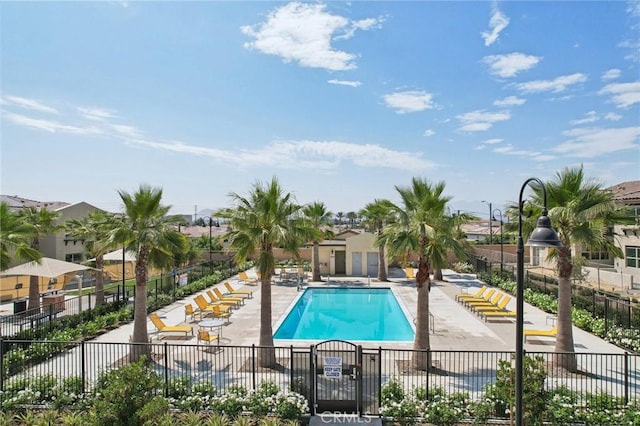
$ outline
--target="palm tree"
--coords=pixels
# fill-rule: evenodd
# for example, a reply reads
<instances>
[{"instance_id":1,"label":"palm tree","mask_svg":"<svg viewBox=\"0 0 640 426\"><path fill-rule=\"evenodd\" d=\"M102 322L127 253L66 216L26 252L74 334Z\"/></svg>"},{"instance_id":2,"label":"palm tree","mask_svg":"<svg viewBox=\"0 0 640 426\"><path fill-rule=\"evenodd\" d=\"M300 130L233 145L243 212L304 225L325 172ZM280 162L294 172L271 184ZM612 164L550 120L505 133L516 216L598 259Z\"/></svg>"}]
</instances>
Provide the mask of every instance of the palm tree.
<instances>
[{"instance_id":1,"label":"palm tree","mask_svg":"<svg viewBox=\"0 0 640 426\"><path fill-rule=\"evenodd\" d=\"M610 237L609 226L614 223L627 224L635 223L633 217L628 210L615 201L611 193L604 191L600 182L585 177L582 166L575 168L565 168L551 180L545 183L549 216L563 246L550 250L550 257L556 260L558 281L558 305L557 320L558 328L554 353L554 363L570 371L577 371L577 362L574 352L574 343L572 331L571 300L572 248L581 247L608 251L618 257L624 257L622 252ZM533 185L535 206L542 206L544 202L541 186Z\"/></svg>"},{"instance_id":2,"label":"palm tree","mask_svg":"<svg viewBox=\"0 0 640 426\"><path fill-rule=\"evenodd\" d=\"M234 251L235 262L242 265L250 256L257 256L256 265L261 277L261 304L259 350L258 356L260 367L275 367L275 350L273 341L271 295L271 279L275 270L274 248L279 247L297 257L299 249L305 242L311 240L316 232L301 215L302 206L295 203L291 194L283 191L276 177L266 184L255 182L248 198L234 193L229 194L235 207L220 210L216 215L229 220L230 227L225 237L229 242L228 250Z\"/></svg>"},{"instance_id":3,"label":"palm tree","mask_svg":"<svg viewBox=\"0 0 640 426\"><path fill-rule=\"evenodd\" d=\"M40 251L40 241L42 237L56 232L62 227L55 222L61 214L47 209L46 207L39 209L35 207L28 207L20 213L21 219L31 227L31 247L35 250ZM36 313L40 311L40 299L39 276L30 276L28 304L28 310L32 313Z\"/></svg>"},{"instance_id":4,"label":"palm tree","mask_svg":"<svg viewBox=\"0 0 640 426\"><path fill-rule=\"evenodd\" d=\"M167 269L171 267L175 252L183 251L186 247L186 237L176 230L176 218L166 216L172 206L165 206L161 205L162 189L142 184L135 193L131 194L122 190L118 192L124 204L124 215L111 235L110 243L117 244L124 242L124 250L136 252L135 279L134 326L129 357L131 362L137 361L144 355L149 360L150 351L148 346L147 319L147 286L149 265Z\"/></svg>"},{"instance_id":5,"label":"palm tree","mask_svg":"<svg viewBox=\"0 0 640 426\"><path fill-rule=\"evenodd\" d=\"M431 258L434 280L439 281L443 281L442 269L449 266L448 254L451 253L458 259L466 258L466 253L472 252L472 245L460 231L462 225L478 218L469 214L464 213L460 214L450 215L443 216L437 231L437 236L433 241L433 252Z\"/></svg>"},{"instance_id":6,"label":"palm tree","mask_svg":"<svg viewBox=\"0 0 640 426\"><path fill-rule=\"evenodd\" d=\"M313 274L312 281L321 281L319 254L319 242L328 235L322 228L331 225L333 213L327 210L325 204L317 201L303 207L303 211L304 217L310 222L309 225L318 231L312 240L313 244L313 251L312 255L313 259ZM329 234L333 234L332 233L329 229Z\"/></svg>"},{"instance_id":7,"label":"palm tree","mask_svg":"<svg viewBox=\"0 0 640 426\"><path fill-rule=\"evenodd\" d=\"M377 235L376 242L379 254L377 279L384 282L388 281L386 265L385 247L386 241L383 233L384 225L393 219L392 209L393 205L389 200L383 199L376 199L373 203L368 203L360 212L360 216L364 218L364 223L369 229Z\"/></svg>"},{"instance_id":8,"label":"palm tree","mask_svg":"<svg viewBox=\"0 0 640 426\"><path fill-rule=\"evenodd\" d=\"M67 221L65 225L68 233L71 237L82 241L90 257L95 257L96 269L101 271L103 267L103 256L115 247L109 240L111 234L117 226L114 215L101 210L94 210L81 219L71 219ZM96 284L95 305L98 306L104 303L104 291L103 274L99 271L96 276Z\"/></svg>"},{"instance_id":9,"label":"palm tree","mask_svg":"<svg viewBox=\"0 0 640 426\"><path fill-rule=\"evenodd\" d=\"M343 221L345 216L344 212L341 211L336 214L336 219L338 227L340 227L343 223Z\"/></svg>"},{"instance_id":10,"label":"palm tree","mask_svg":"<svg viewBox=\"0 0 640 426\"><path fill-rule=\"evenodd\" d=\"M355 226L355 224L357 216L355 212L351 211L349 212L347 212L346 216L349 221L350 227L350 229L353 229Z\"/></svg>"},{"instance_id":11,"label":"palm tree","mask_svg":"<svg viewBox=\"0 0 640 426\"><path fill-rule=\"evenodd\" d=\"M442 195L445 187L444 181L433 185L426 180L414 177L410 186L394 186L402 201L402 206L394 205L392 209L396 215L398 220L385 226L384 231L386 238L388 250L392 256L402 256L408 253L412 253L418 255L418 271L416 277L416 283L418 295L417 304L416 334L414 344L413 364L415 368L427 371L431 364L429 330L429 302L430 272L437 242L438 234L441 230L445 214L445 207L450 198Z\"/></svg>"},{"instance_id":12,"label":"palm tree","mask_svg":"<svg viewBox=\"0 0 640 426\"><path fill-rule=\"evenodd\" d=\"M21 217L13 212L9 207L7 203L3 202L0 205L0 271L4 270L12 266L12 258L19 261L39 261L42 255L39 251L31 247L31 241L33 233L32 226L28 223L24 222Z\"/></svg>"}]
</instances>

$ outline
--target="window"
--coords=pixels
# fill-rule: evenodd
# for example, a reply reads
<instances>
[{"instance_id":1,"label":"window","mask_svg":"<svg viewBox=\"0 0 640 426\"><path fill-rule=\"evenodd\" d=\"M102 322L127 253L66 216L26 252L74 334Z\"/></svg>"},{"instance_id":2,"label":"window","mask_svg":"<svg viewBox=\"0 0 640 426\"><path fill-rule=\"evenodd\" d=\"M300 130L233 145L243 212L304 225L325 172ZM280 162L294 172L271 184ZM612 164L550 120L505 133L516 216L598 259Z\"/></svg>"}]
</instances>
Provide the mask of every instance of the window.
<instances>
[{"instance_id":1,"label":"window","mask_svg":"<svg viewBox=\"0 0 640 426\"><path fill-rule=\"evenodd\" d=\"M585 259L590 260L608 260L609 258L609 253L606 251L598 251L592 250L594 251L586 251L582 253L582 255Z\"/></svg>"},{"instance_id":2,"label":"window","mask_svg":"<svg viewBox=\"0 0 640 426\"><path fill-rule=\"evenodd\" d=\"M81 262L83 258L83 257L82 253L72 253L70 254L66 254L65 257L65 261L70 262L75 262L73 263Z\"/></svg>"},{"instance_id":3,"label":"window","mask_svg":"<svg viewBox=\"0 0 640 426\"><path fill-rule=\"evenodd\" d=\"M634 246L625 246L625 258L627 267L640 268L640 247Z\"/></svg>"}]
</instances>

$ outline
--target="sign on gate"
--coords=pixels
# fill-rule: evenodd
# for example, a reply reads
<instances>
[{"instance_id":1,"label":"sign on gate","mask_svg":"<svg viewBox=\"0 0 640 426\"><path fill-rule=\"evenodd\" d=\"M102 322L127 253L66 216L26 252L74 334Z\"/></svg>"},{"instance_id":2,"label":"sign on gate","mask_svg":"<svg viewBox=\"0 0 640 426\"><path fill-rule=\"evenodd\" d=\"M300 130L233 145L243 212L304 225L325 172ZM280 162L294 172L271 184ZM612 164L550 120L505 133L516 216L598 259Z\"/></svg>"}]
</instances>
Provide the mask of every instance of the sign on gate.
<instances>
[{"instance_id":1,"label":"sign on gate","mask_svg":"<svg viewBox=\"0 0 640 426\"><path fill-rule=\"evenodd\" d=\"M331 378L340 378L342 374L342 357L324 357L324 376Z\"/></svg>"}]
</instances>

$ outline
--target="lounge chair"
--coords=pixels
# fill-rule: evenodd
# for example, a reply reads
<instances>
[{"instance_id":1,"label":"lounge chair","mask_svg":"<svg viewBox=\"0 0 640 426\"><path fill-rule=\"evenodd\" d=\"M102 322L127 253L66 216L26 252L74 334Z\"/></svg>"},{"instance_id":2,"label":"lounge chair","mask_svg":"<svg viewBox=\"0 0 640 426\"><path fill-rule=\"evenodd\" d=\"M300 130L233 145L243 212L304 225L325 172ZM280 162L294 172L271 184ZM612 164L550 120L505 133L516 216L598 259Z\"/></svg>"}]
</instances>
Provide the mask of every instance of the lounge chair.
<instances>
[{"instance_id":1,"label":"lounge chair","mask_svg":"<svg viewBox=\"0 0 640 426\"><path fill-rule=\"evenodd\" d=\"M496 292L494 294L489 300L484 299L482 300L472 300L465 302L466 306L472 310L476 307L489 306L497 306L504 294Z\"/></svg>"},{"instance_id":2,"label":"lounge chair","mask_svg":"<svg viewBox=\"0 0 640 426\"><path fill-rule=\"evenodd\" d=\"M185 332L185 339L189 333L193 335L193 330L191 326L187 325L179 325L169 326L165 324L159 316L155 313L151 313L149 317L154 325L158 330L158 331L162 333L173 332Z\"/></svg>"},{"instance_id":3,"label":"lounge chair","mask_svg":"<svg viewBox=\"0 0 640 426\"><path fill-rule=\"evenodd\" d=\"M509 310L504 310L506 311L497 311L479 312L479 313L484 319L486 321L490 318L504 318L515 317L517 312Z\"/></svg>"},{"instance_id":4,"label":"lounge chair","mask_svg":"<svg viewBox=\"0 0 640 426\"><path fill-rule=\"evenodd\" d=\"M476 306L473 308L477 313L492 312L492 311L499 312L506 311L506 305L511 301L511 296L505 295L503 299L498 303L494 305L490 306Z\"/></svg>"},{"instance_id":5,"label":"lounge chair","mask_svg":"<svg viewBox=\"0 0 640 426\"><path fill-rule=\"evenodd\" d=\"M223 300L217 296L216 295L212 290L207 290L206 293L208 296L210 300L212 305L228 305L226 306L237 308L242 300L231 299ZM239 299L241 298L236 298Z\"/></svg>"},{"instance_id":6,"label":"lounge chair","mask_svg":"<svg viewBox=\"0 0 640 426\"><path fill-rule=\"evenodd\" d=\"M410 267L412 268L404 268L404 271L407 279L415 279L415 275L414 268Z\"/></svg>"},{"instance_id":7,"label":"lounge chair","mask_svg":"<svg viewBox=\"0 0 640 426\"><path fill-rule=\"evenodd\" d=\"M217 335L212 334L207 331L203 329L199 329L198 332L198 336L197 343L198 345L200 341L202 341L206 342L209 346L212 342L218 342L219 345L219 339Z\"/></svg>"},{"instance_id":8,"label":"lounge chair","mask_svg":"<svg viewBox=\"0 0 640 426\"><path fill-rule=\"evenodd\" d=\"M484 295L484 296L477 298L472 297L463 299L462 302L463 304L468 306L470 303L477 302L489 302L493 296L497 289L493 288L487 291Z\"/></svg>"},{"instance_id":9,"label":"lounge chair","mask_svg":"<svg viewBox=\"0 0 640 426\"><path fill-rule=\"evenodd\" d=\"M222 303L236 302L236 304L244 304L244 298L242 297L235 297L228 295L224 295L219 289L214 287L213 290L219 301Z\"/></svg>"},{"instance_id":10,"label":"lounge chair","mask_svg":"<svg viewBox=\"0 0 640 426\"><path fill-rule=\"evenodd\" d=\"M232 295L236 295L240 297L244 297L251 298L254 296L252 296L253 292L249 290L237 290L233 288L229 282L225 282L224 284L226 289L228 292L227 294Z\"/></svg>"},{"instance_id":11,"label":"lounge chair","mask_svg":"<svg viewBox=\"0 0 640 426\"><path fill-rule=\"evenodd\" d=\"M219 303L208 303L202 295L199 295L194 298L194 300L198 306L198 307L204 314L204 312L211 313L213 316L213 307L216 306L220 306ZM231 307L229 306L222 306L219 308L223 311L224 311L228 312Z\"/></svg>"},{"instance_id":12,"label":"lounge chair","mask_svg":"<svg viewBox=\"0 0 640 426\"><path fill-rule=\"evenodd\" d=\"M239 275L240 280L247 284L254 285L256 285L258 281L257 279L250 278L245 271L240 271L238 275Z\"/></svg>"},{"instance_id":13,"label":"lounge chair","mask_svg":"<svg viewBox=\"0 0 640 426\"><path fill-rule=\"evenodd\" d=\"M557 333L557 325L556 325L549 330L524 329L524 339L526 343L527 337L529 337L533 336L546 337L556 337Z\"/></svg>"},{"instance_id":14,"label":"lounge chair","mask_svg":"<svg viewBox=\"0 0 640 426\"><path fill-rule=\"evenodd\" d=\"M188 317L191 317L191 321L195 321L195 316L198 315L200 320L201 318L202 320L202 311L198 308L194 308L192 304L189 303L185 305L185 322L187 321Z\"/></svg>"},{"instance_id":15,"label":"lounge chair","mask_svg":"<svg viewBox=\"0 0 640 426\"><path fill-rule=\"evenodd\" d=\"M472 298L477 298L481 297L484 292L487 288L487 285L483 285L475 294L467 293L460 293L456 294L455 299L456 300L460 301L461 299Z\"/></svg>"}]
</instances>

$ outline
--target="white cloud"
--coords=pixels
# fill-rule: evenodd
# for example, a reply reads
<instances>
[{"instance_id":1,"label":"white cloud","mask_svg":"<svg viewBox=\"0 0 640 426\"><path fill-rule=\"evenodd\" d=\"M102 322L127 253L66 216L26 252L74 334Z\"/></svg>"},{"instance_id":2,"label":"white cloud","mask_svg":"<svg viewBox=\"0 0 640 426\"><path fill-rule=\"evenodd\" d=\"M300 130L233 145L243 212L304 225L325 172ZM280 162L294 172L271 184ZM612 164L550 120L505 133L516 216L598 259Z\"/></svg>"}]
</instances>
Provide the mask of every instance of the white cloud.
<instances>
[{"instance_id":1,"label":"white cloud","mask_svg":"<svg viewBox=\"0 0 640 426\"><path fill-rule=\"evenodd\" d=\"M638 150L638 139L640 139L640 127L634 127L612 128L578 128L569 130L562 133L569 139L553 149L553 151L570 157L585 158L594 158L606 154L626 150Z\"/></svg>"},{"instance_id":2,"label":"white cloud","mask_svg":"<svg viewBox=\"0 0 640 426\"><path fill-rule=\"evenodd\" d=\"M581 73L574 73L574 74L558 77L552 80L538 80L521 83L514 85L517 89L525 93L536 93L548 91L559 92L566 90L570 86L577 84L582 83L587 81L587 76Z\"/></svg>"},{"instance_id":3,"label":"white cloud","mask_svg":"<svg viewBox=\"0 0 640 426\"><path fill-rule=\"evenodd\" d=\"M518 156L527 157L536 157L541 155L541 153L537 151L521 150L515 150L512 144L501 146L493 149L493 152L501 154Z\"/></svg>"},{"instance_id":4,"label":"white cloud","mask_svg":"<svg viewBox=\"0 0 640 426\"><path fill-rule=\"evenodd\" d=\"M492 15L489 22L489 27L490 31L486 31L481 34L485 42L485 46L489 46L495 42L499 37L500 33L508 26L509 22L509 18L505 15L497 8L497 4L494 2L492 9Z\"/></svg>"},{"instance_id":5,"label":"white cloud","mask_svg":"<svg viewBox=\"0 0 640 426\"><path fill-rule=\"evenodd\" d=\"M361 85L361 82L359 81L339 80L337 79L328 80L328 83L338 85L343 85L353 87L357 87Z\"/></svg>"},{"instance_id":6,"label":"white cloud","mask_svg":"<svg viewBox=\"0 0 640 426\"><path fill-rule=\"evenodd\" d=\"M572 125L578 125L595 122L595 121L599 120L599 117L595 111L591 111L587 113L586 113L584 118L580 119L572 120L569 123Z\"/></svg>"},{"instance_id":7,"label":"white cloud","mask_svg":"<svg viewBox=\"0 0 640 426\"><path fill-rule=\"evenodd\" d=\"M601 77L602 80L605 81L613 80L619 78L621 75L621 70L617 69L613 68L615 69L610 69L603 73Z\"/></svg>"},{"instance_id":8,"label":"white cloud","mask_svg":"<svg viewBox=\"0 0 640 426\"><path fill-rule=\"evenodd\" d=\"M13 105L32 110L42 112L57 114L58 112L55 108L45 105L39 101L22 97L7 95L2 97L3 104Z\"/></svg>"},{"instance_id":9,"label":"white cloud","mask_svg":"<svg viewBox=\"0 0 640 426\"><path fill-rule=\"evenodd\" d=\"M489 145L496 144L503 142L503 139L499 138L494 138L486 140L485 139L484 143Z\"/></svg>"},{"instance_id":10,"label":"white cloud","mask_svg":"<svg viewBox=\"0 0 640 426\"><path fill-rule=\"evenodd\" d=\"M487 112L483 110L477 110L456 116L461 125L458 129L460 131L470 132L481 131L485 131L491 128L495 122L504 121L510 119L510 113L506 111L502 112Z\"/></svg>"},{"instance_id":11,"label":"white cloud","mask_svg":"<svg viewBox=\"0 0 640 426\"><path fill-rule=\"evenodd\" d=\"M604 118L607 120L612 121L618 121L622 119L623 118L622 115L616 113L610 112L611 113L607 113Z\"/></svg>"},{"instance_id":12,"label":"white cloud","mask_svg":"<svg viewBox=\"0 0 640 426\"><path fill-rule=\"evenodd\" d=\"M77 109L81 114L83 116L88 119L93 120L101 121L106 119L113 118L115 115L109 110L101 108L93 107L77 107Z\"/></svg>"},{"instance_id":13,"label":"white cloud","mask_svg":"<svg viewBox=\"0 0 640 426\"><path fill-rule=\"evenodd\" d=\"M435 135L436 133L435 131L431 129L428 129L424 131L423 136L428 137Z\"/></svg>"},{"instance_id":14,"label":"white cloud","mask_svg":"<svg viewBox=\"0 0 640 426\"><path fill-rule=\"evenodd\" d=\"M502 99L494 101L493 104L494 106L503 107L516 106L523 105L526 101L526 99L515 97L517 96L509 96Z\"/></svg>"},{"instance_id":15,"label":"white cloud","mask_svg":"<svg viewBox=\"0 0 640 426\"><path fill-rule=\"evenodd\" d=\"M626 108L640 102L640 81L627 83L613 83L607 85L597 93L601 94L613 95L610 100L617 105L618 108Z\"/></svg>"},{"instance_id":16,"label":"white cloud","mask_svg":"<svg viewBox=\"0 0 640 426\"><path fill-rule=\"evenodd\" d=\"M516 76L519 72L528 70L534 66L540 61L541 57L515 52L510 54L498 55L492 55L486 56L481 60L489 66L491 74L506 78Z\"/></svg>"},{"instance_id":17,"label":"white cloud","mask_svg":"<svg viewBox=\"0 0 640 426\"><path fill-rule=\"evenodd\" d=\"M103 133L99 128L92 126L85 127L65 124L52 120L37 119L18 114L10 113L3 114L3 118L17 125L21 126L34 128L46 131L52 133L66 133L82 135L98 135Z\"/></svg>"},{"instance_id":18,"label":"white cloud","mask_svg":"<svg viewBox=\"0 0 640 426\"><path fill-rule=\"evenodd\" d=\"M383 97L385 104L390 108L395 109L398 114L401 114L421 111L435 108L436 106L432 99L433 95L424 91L405 91L403 92L397 92L385 95Z\"/></svg>"},{"instance_id":19,"label":"white cloud","mask_svg":"<svg viewBox=\"0 0 640 426\"><path fill-rule=\"evenodd\" d=\"M349 39L353 37L356 30L368 30L374 28L380 28L384 18L368 18L358 21L353 21L351 24L351 28L342 35L340 35L333 37L337 40L344 39Z\"/></svg>"},{"instance_id":20,"label":"white cloud","mask_svg":"<svg viewBox=\"0 0 640 426\"><path fill-rule=\"evenodd\" d=\"M331 44L335 38L351 38L356 29L366 30L374 27L383 20L371 18L352 22L350 27L350 22L347 18L327 12L325 4L292 2L277 8L269 13L266 22L253 26L242 26L241 31L255 40L243 44L246 48L258 50L263 53L281 57L286 62L298 62L302 67L319 68L335 71L356 69L355 59L356 55L333 48Z\"/></svg>"}]
</instances>

